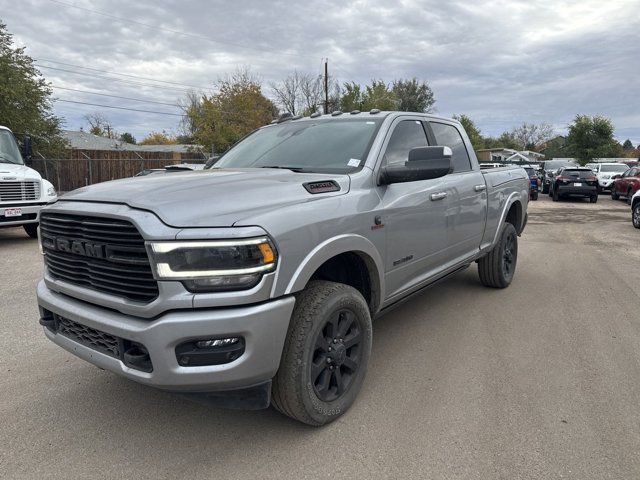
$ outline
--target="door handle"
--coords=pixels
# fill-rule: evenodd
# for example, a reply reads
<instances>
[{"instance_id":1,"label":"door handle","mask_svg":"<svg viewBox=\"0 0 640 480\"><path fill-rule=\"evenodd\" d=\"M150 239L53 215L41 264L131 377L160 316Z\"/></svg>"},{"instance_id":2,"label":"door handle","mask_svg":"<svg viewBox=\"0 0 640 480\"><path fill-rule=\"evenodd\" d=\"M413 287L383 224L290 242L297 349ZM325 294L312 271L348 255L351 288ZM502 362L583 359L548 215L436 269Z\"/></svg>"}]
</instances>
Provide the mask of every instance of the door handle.
<instances>
[{"instance_id":1,"label":"door handle","mask_svg":"<svg viewBox=\"0 0 640 480\"><path fill-rule=\"evenodd\" d=\"M474 189L476 192L480 192L486 190L486 185L476 185L474 188Z\"/></svg>"},{"instance_id":2,"label":"door handle","mask_svg":"<svg viewBox=\"0 0 640 480\"><path fill-rule=\"evenodd\" d=\"M447 193L445 192L442 192L438 193L434 193L430 195L430 199L433 201L435 201L443 199L447 197Z\"/></svg>"}]
</instances>

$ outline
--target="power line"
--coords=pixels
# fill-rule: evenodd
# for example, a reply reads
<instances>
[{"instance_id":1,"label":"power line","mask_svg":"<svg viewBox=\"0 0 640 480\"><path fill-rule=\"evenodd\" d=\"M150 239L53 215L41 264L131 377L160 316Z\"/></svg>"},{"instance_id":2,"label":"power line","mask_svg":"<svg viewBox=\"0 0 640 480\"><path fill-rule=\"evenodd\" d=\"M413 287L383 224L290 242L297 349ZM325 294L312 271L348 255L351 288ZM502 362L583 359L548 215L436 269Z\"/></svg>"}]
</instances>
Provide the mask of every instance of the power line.
<instances>
[{"instance_id":1,"label":"power line","mask_svg":"<svg viewBox=\"0 0 640 480\"><path fill-rule=\"evenodd\" d=\"M100 104L85 102L76 101L64 99L55 99L55 101L68 103L100 107L107 108L123 110L138 112L156 114L172 116L184 117L185 115L183 114L155 111L136 109L126 107L122 107Z\"/></svg>"},{"instance_id":2,"label":"power line","mask_svg":"<svg viewBox=\"0 0 640 480\"><path fill-rule=\"evenodd\" d=\"M157 85L116 78L100 75L93 73L83 72L79 72L71 70L54 67L40 65L39 68L43 68L58 71L80 75L83 75L91 77L104 79L112 81L117 82L139 86L144 86L161 89L177 91L185 93L189 92L189 89L183 88L174 87Z\"/></svg>"},{"instance_id":3,"label":"power line","mask_svg":"<svg viewBox=\"0 0 640 480\"><path fill-rule=\"evenodd\" d=\"M123 22L130 23L152 29L193 38L206 40L215 43L253 50L271 54L288 56L305 58L309 58L308 56L294 53L283 52L279 51L246 45L231 42L218 40L202 35L184 32L149 24L135 20L116 16L102 11L95 10L58 0L49 0L50 2L92 13Z\"/></svg>"},{"instance_id":4,"label":"power line","mask_svg":"<svg viewBox=\"0 0 640 480\"><path fill-rule=\"evenodd\" d=\"M150 100L141 99L116 95L111 94L107 94L85 90L71 88L52 85L52 87L60 90L64 90L82 93L113 98L152 104L164 105L168 106L177 107L176 103L169 103Z\"/></svg>"},{"instance_id":5,"label":"power line","mask_svg":"<svg viewBox=\"0 0 640 480\"><path fill-rule=\"evenodd\" d=\"M46 59L40 59L34 59L38 62L47 62L60 65L88 70L96 72L105 73L112 75L115 75L151 81L190 88L202 89L204 90L212 88L186 84L182 83L155 79L150 77L146 77L130 74L115 72L77 65L73 64Z\"/></svg>"}]
</instances>

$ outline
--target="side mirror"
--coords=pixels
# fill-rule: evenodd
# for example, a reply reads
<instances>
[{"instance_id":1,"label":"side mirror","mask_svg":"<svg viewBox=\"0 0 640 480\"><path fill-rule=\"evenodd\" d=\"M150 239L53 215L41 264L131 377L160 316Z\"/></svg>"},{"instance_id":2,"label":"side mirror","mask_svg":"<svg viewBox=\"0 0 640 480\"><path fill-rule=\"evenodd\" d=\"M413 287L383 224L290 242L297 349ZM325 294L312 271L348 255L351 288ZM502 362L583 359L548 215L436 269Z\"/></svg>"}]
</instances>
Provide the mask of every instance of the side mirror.
<instances>
[{"instance_id":1,"label":"side mirror","mask_svg":"<svg viewBox=\"0 0 640 480\"><path fill-rule=\"evenodd\" d=\"M387 184L409 182L443 177L451 172L451 163L452 151L450 147L444 146L429 146L425 147L416 147L409 151L408 160L404 165L391 165L383 168L382 173L381 180L383 184Z\"/></svg>"},{"instance_id":2,"label":"side mirror","mask_svg":"<svg viewBox=\"0 0 640 480\"><path fill-rule=\"evenodd\" d=\"M23 158L26 160L31 160L31 159L33 155L33 151L31 137L27 135L25 135L23 139L22 152Z\"/></svg>"},{"instance_id":3,"label":"side mirror","mask_svg":"<svg viewBox=\"0 0 640 480\"><path fill-rule=\"evenodd\" d=\"M620 174L616 174L612 176L611 179L616 179L621 178L621 175Z\"/></svg>"}]
</instances>

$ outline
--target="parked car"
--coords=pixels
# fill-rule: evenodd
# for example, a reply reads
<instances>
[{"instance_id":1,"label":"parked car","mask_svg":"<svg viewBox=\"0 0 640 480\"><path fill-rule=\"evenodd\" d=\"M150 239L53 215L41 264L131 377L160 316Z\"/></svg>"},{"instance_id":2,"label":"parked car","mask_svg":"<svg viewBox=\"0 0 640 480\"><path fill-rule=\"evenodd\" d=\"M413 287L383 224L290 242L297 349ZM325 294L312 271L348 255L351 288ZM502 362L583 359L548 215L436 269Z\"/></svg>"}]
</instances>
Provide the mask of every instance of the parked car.
<instances>
[{"instance_id":1,"label":"parked car","mask_svg":"<svg viewBox=\"0 0 640 480\"><path fill-rule=\"evenodd\" d=\"M632 222L634 227L640 229L640 190L633 195L631 202Z\"/></svg>"},{"instance_id":2,"label":"parked car","mask_svg":"<svg viewBox=\"0 0 640 480\"><path fill-rule=\"evenodd\" d=\"M534 167L528 166L523 166L528 175L530 180L530 199L534 201L538 199L539 189L539 179L537 171Z\"/></svg>"},{"instance_id":3,"label":"parked car","mask_svg":"<svg viewBox=\"0 0 640 480\"><path fill-rule=\"evenodd\" d=\"M598 182L596 177L591 169L584 167L564 167L559 169L551 184L550 192L554 202L566 197L585 197L589 198L591 203L596 203L598 198Z\"/></svg>"},{"instance_id":4,"label":"parked car","mask_svg":"<svg viewBox=\"0 0 640 480\"><path fill-rule=\"evenodd\" d=\"M46 203L55 201L57 194L53 185L42 177L36 170L25 166L23 156L12 133L8 128L0 126L0 227L22 226L26 233L32 238L37 238L37 233L40 211ZM25 151L25 157L30 157L30 152ZM28 143L25 147L28 151Z\"/></svg>"},{"instance_id":5,"label":"parked car","mask_svg":"<svg viewBox=\"0 0 640 480\"><path fill-rule=\"evenodd\" d=\"M636 192L640 189L640 167L634 167L629 169L614 180L611 192L611 196L613 200L617 200L621 197L625 197L628 204L631 204L631 199Z\"/></svg>"},{"instance_id":6,"label":"parked car","mask_svg":"<svg viewBox=\"0 0 640 480\"><path fill-rule=\"evenodd\" d=\"M550 193L550 187L556 172L561 168L567 166L573 166L577 167L578 165L573 162L569 160L552 160L548 161L541 162L541 171L542 193Z\"/></svg>"},{"instance_id":7,"label":"parked car","mask_svg":"<svg viewBox=\"0 0 640 480\"><path fill-rule=\"evenodd\" d=\"M514 166L481 171L470 142L460 122L424 114L373 110L365 113L318 115L285 121L259 128L224 154L212 168L196 173L186 172L104 182L71 192L43 212L41 234L45 270L36 290L45 337L82 359L134 381L236 408L266 408L270 401L282 413L313 426L323 425L340 417L354 401L366 375L372 341L372 319L414 293L477 262L480 282L488 287L507 288L515 274L519 236L526 225L529 183L525 170Z\"/></svg>"},{"instance_id":8,"label":"parked car","mask_svg":"<svg viewBox=\"0 0 640 480\"><path fill-rule=\"evenodd\" d=\"M630 168L624 163L594 163L592 164L587 164L586 167L591 168L598 180L599 192L610 190L615 179L613 177L617 175L620 175Z\"/></svg>"}]
</instances>

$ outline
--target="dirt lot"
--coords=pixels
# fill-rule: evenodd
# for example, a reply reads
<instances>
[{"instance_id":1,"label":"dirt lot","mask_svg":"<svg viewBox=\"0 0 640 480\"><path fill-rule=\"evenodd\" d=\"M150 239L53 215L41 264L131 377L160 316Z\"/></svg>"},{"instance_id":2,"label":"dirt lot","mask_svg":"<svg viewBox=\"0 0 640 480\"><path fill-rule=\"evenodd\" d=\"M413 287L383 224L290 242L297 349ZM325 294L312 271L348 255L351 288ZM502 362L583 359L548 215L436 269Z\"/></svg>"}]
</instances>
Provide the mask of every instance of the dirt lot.
<instances>
[{"instance_id":1,"label":"dirt lot","mask_svg":"<svg viewBox=\"0 0 640 480\"><path fill-rule=\"evenodd\" d=\"M640 479L640 301L640 232L632 227L628 206L603 196L596 205L580 201L553 203L545 196L531 204L529 225L521 239L517 276L510 288L501 292L481 287L474 267L431 289L376 322L371 366L362 391L353 409L336 423L316 430L295 423L273 411L241 412L210 409L130 382L85 363L47 341L38 325L34 288L42 268L36 242L27 238L20 229L0 230L0 319L3 329L0 346L0 478L347 478L505 478Z\"/></svg>"}]
</instances>

